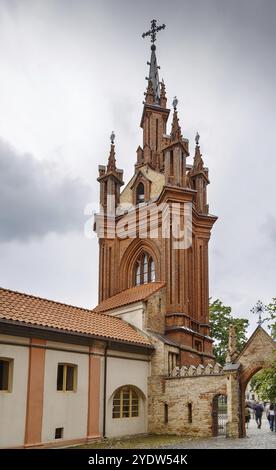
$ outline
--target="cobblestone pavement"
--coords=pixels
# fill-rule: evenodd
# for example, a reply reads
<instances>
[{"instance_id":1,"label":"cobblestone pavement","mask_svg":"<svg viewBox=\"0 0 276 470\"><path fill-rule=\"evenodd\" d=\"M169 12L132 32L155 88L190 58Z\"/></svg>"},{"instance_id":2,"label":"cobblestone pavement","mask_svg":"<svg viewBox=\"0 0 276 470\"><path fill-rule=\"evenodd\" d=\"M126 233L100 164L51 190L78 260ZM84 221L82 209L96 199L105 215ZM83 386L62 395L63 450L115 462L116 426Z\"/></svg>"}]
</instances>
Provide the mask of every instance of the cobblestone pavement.
<instances>
[{"instance_id":1,"label":"cobblestone pavement","mask_svg":"<svg viewBox=\"0 0 276 470\"><path fill-rule=\"evenodd\" d=\"M271 432L266 419L263 419L262 428L258 430L255 420L251 420L246 437L241 439L228 439L222 436L216 438L202 439L192 439L183 441L170 445L162 446L162 448L185 449L191 449L195 448L200 449L241 449L245 448L268 449L276 449L276 432Z\"/></svg>"}]
</instances>

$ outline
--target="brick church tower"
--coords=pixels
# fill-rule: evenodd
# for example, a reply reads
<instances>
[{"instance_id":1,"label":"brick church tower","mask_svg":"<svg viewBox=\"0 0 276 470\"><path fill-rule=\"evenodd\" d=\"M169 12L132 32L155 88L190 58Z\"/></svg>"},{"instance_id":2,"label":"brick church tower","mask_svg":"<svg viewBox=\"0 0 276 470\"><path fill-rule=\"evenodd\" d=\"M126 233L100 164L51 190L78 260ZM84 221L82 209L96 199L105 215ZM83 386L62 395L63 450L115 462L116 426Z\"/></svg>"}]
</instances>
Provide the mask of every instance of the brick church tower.
<instances>
[{"instance_id":1,"label":"brick church tower","mask_svg":"<svg viewBox=\"0 0 276 470\"><path fill-rule=\"evenodd\" d=\"M212 341L209 336L208 289L208 245L212 227L217 218L210 214L207 200L208 170L204 165L199 144L199 135L196 136L192 162L188 164L189 152L189 140L183 136L179 122L177 109L178 101L174 98L170 133L167 129L170 111L167 105L166 91L164 81L159 82L159 68L157 64L155 40L157 31L165 26L157 27L153 19L151 30L142 36L151 36L151 54L148 81L140 125L143 135L142 146L138 146L135 167L133 176L123 189L123 171L118 169L115 157L114 133L111 137L111 147L107 166L99 166L100 200L102 211L103 231L99 239L99 305L96 309L104 312L114 299L122 299L127 295L136 299L138 292L147 291L155 286L161 286L164 291L164 322L160 321L161 328L152 327L169 340L181 345L183 349L179 363L203 363L212 358ZM171 210L166 220L166 227L164 231L164 207L169 209L180 206L180 225L185 223L186 211L183 207L190 208L190 243L182 247L175 248ZM148 223L151 214L150 231ZM125 232L126 225L128 229L126 237Z\"/></svg>"}]
</instances>

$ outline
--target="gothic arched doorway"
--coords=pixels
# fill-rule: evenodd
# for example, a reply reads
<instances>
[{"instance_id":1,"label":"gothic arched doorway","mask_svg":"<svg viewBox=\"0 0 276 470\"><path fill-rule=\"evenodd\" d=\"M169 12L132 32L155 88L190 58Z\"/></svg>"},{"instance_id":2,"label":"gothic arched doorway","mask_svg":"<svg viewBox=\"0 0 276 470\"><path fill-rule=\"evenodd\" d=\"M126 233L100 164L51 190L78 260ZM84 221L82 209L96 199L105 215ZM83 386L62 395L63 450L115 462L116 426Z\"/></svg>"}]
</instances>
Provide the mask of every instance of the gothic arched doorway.
<instances>
[{"instance_id":1,"label":"gothic arched doorway","mask_svg":"<svg viewBox=\"0 0 276 470\"><path fill-rule=\"evenodd\" d=\"M273 361L273 353L276 349L276 344L266 331L259 325L249 339L240 354L231 358L231 362L225 365L224 369L227 374L227 393L230 398L228 404L228 437L236 438L237 437L245 437L246 433L245 424L245 394L247 385L255 374L262 369L270 367Z\"/></svg>"},{"instance_id":2,"label":"gothic arched doorway","mask_svg":"<svg viewBox=\"0 0 276 470\"><path fill-rule=\"evenodd\" d=\"M227 413L227 397L228 396L220 394L222 395L217 395L213 398L212 405L212 433L213 437L222 436L226 436Z\"/></svg>"}]
</instances>

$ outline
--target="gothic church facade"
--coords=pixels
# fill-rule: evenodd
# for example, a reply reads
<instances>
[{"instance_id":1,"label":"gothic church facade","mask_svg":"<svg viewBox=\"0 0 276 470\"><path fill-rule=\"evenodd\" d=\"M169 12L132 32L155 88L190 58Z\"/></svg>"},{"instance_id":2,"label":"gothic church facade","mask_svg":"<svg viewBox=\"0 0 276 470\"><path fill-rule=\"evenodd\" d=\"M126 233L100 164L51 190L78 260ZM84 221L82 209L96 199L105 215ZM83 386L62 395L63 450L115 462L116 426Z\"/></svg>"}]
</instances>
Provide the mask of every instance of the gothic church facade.
<instances>
[{"instance_id":1,"label":"gothic church facade","mask_svg":"<svg viewBox=\"0 0 276 470\"><path fill-rule=\"evenodd\" d=\"M99 304L95 311L107 311L133 322L144 330L152 330L177 343L179 347L178 365L205 364L213 360L208 308L209 291L208 280L208 244L216 217L210 213L207 198L207 187L209 183L209 173L204 164L199 145L199 135L196 136L196 146L190 159L189 140L183 136L178 117L176 97L173 102L173 112L171 128L168 133L169 112L164 81L160 82L156 54L156 46L152 42L148 82L140 125L143 135L143 144L138 147L134 175L121 191L123 183L123 170L117 168L113 133L107 166L99 166L100 202L102 207L101 236L99 240L100 265L99 272ZM158 315L148 312L135 315L125 311L125 305L119 313L120 302L130 288L134 299L137 294L143 301L143 292L148 295L147 283L152 283L160 288L160 311ZM175 239L172 229L172 211L175 206L180 208L180 223L184 224L185 206L190 207L191 242L189 246L174 248ZM110 220L110 200L116 212L114 223L114 230L108 235L108 224ZM164 237L164 207L169 208L170 213L166 229L169 235ZM121 229L128 225L128 237ZM139 236L138 229L144 228L143 237Z\"/></svg>"},{"instance_id":2,"label":"gothic church facade","mask_svg":"<svg viewBox=\"0 0 276 470\"><path fill-rule=\"evenodd\" d=\"M240 390L244 390L252 374L267 364L268 357L275 348L273 341L261 328L257 328L241 356L236 355L234 335L229 346L229 359L224 369L215 363L210 335L208 308L208 244L216 217L209 212L207 196L209 173L203 162L197 134L195 149L189 162L189 142L182 134L177 111L177 99L173 100L173 112L170 132L168 126L170 110L167 106L165 83L159 81L155 41L156 33L160 28L153 19L150 34L152 40L148 82L140 125L143 133L143 144L138 147L134 174L123 190L123 171L117 168L113 132L107 166L99 166L99 177L101 210L96 219L95 227L99 235L99 303L92 311L0 288L0 447L40 447L63 446L109 437L145 433L179 434L185 436L209 436L218 434L217 396L228 395L228 413L227 436L237 437L245 434L241 426L243 414ZM189 242L181 245L174 229L174 213L178 214L178 226L186 227Z\"/></svg>"}]
</instances>

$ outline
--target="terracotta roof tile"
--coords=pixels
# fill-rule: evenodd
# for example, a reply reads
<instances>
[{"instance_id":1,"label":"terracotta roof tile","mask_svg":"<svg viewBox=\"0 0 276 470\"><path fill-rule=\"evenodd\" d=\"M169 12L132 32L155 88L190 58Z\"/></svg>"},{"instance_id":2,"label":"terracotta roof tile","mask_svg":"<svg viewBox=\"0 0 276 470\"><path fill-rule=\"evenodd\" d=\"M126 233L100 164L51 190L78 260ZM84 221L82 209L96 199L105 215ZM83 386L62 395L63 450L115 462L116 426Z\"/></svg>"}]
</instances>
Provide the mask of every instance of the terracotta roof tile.
<instances>
[{"instance_id":1,"label":"terracotta roof tile","mask_svg":"<svg viewBox=\"0 0 276 470\"><path fill-rule=\"evenodd\" d=\"M149 346L151 344L149 340L128 323L118 318L113 317L107 314L97 313L94 311L65 304L1 288L0 289L0 319L9 320L33 325L62 330L66 332L73 332L81 334L97 336L115 340Z\"/></svg>"},{"instance_id":2,"label":"terracotta roof tile","mask_svg":"<svg viewBox=\"0 0 276 470\"><path fill-rule=\"evenodd\" d=\"M104 312L123 306L140 301L145 300L160 289L166 285L161 282L153 282L138 286L132 287L125 290L101 302L98 306L94 308L93 312Z\"/></svg>"}]
</instances>

